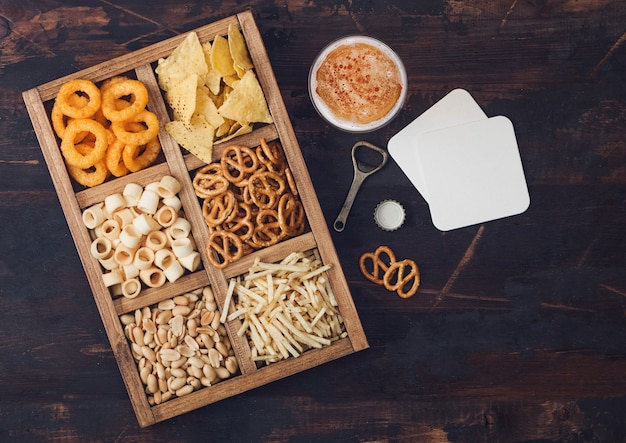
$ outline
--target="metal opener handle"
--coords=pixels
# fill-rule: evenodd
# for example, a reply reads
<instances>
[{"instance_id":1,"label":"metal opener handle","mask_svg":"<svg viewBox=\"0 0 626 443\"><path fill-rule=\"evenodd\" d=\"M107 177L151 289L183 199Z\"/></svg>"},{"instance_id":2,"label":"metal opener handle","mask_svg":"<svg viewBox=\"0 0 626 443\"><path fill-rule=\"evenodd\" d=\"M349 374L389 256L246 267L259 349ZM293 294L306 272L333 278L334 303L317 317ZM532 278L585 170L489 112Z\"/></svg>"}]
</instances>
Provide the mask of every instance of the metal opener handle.
<instances>
[{"instance_id":1,"label":"metal opener handle","mask_svg":"<svg viewBox=\"0 0 626 443\"><path fill-rule=\"evenodd\" d=\"M388 162L388 153L383 149L373 144L366 141L358 141L352 148L351 154L354 172L353 180L344 203L338 216L333 225L334 229L338 232L343 231L345 227L347 218L359 189L364 180L368 177L381 169ZM357 149L362 146L368 148L379 153L382 157L382 161L376 166L372 167L358 160L356 156Z\"/></svg>"}]
</instances>

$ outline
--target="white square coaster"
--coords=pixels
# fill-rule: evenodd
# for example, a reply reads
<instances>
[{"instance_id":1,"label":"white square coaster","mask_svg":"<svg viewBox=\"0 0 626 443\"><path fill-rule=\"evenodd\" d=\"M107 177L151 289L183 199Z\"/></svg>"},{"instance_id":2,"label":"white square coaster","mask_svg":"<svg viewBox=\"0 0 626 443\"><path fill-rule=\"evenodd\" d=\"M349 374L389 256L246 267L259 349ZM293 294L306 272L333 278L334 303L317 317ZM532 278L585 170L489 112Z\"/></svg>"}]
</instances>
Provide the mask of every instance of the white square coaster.
<instances>
[{"instance_id":1,"label":"white square coaster","mask_svg":"<svg viewBox=\"0 0 626 443\"><path fill-rule=\"evenodd\" d=\"M450 92L390 139L388 143L388 150L391 156L428 203L429 197L425 189L425 185L417 154L417 137L423 133L479 120L487 119L486 115L467 91L463 89L456 89Z\"/></svg>"},{"instance_id":2,"label":"white square coaster","mask_svg":"<svg viewBox=\"0 0 626 443\"><path fill-rule=\"evenodd\" d=\"M417 151L433 223L439 230L446 231L489 221L521 213L529 207L530 200L513 127L509 119L503 116L497 116L491 118L419 134L417 138Z\"/></svg>"}]
</instances>

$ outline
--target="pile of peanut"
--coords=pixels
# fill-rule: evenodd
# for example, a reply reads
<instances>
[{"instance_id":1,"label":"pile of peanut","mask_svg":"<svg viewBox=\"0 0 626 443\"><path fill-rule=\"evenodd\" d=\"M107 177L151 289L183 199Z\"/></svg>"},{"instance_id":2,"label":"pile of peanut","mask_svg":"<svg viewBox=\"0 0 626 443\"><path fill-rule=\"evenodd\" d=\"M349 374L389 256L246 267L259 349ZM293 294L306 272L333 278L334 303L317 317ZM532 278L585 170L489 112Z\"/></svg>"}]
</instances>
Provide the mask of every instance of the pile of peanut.
<instances>
[{"instance_id":1,"label":"pile of peanut","mask_svg":"<svg viewBox=\"0 0 626 443\"><path fill-rule=\"evenodd\" d=\"M162 301L156 305L135 310L134 314L130 313L120 316L126 336L130 342L133 356L137 363L140 377L151 405L157 405L176 397L181 397L199 389L210 386L237 373L238 364L224 325L220 320L220 314L210 287L205 287L197 290Z\"/></svg>"}]
</instances>

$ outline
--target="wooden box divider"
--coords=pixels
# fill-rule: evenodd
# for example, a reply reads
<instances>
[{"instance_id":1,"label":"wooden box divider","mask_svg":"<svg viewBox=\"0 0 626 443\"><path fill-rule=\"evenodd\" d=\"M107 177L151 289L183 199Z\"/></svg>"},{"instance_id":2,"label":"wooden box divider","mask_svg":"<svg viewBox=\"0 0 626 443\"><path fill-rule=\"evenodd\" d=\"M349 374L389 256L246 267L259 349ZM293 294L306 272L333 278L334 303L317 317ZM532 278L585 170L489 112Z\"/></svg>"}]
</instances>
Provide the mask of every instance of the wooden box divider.
<instances>
[{"instance_id":1,"label":"wooden box divider","mask_svg":"<svg viewBox=\"0 0 626 443\"><path fill-rule=\"evenodd\" d=\"M238 25L244 37L275 124L263 126L231 142L251 146L258 146L260 138L280 141L303 204L309 229L303 234L255 252L221 270L211 266L206 248L209 235L192 183L191 173L205 164L196 157L183 151L163 127L170 117L153 69L158 58L167 57L185 37L186 33L53 81L24 92L23 97L61 205L87 277L95 301L139 424L144 427L215 402L366 348L368 344L335 249L283 101L260 34L251 11L245 11L237 15L225 18L195 30L201 41L210 41L217 35L226 35L230 24ZM150 405L120 319L121 315L155 304L161 301L208 285L212 288L219 309L234 310L233 304L224 306L229 279L245 273L256 259L278 261L294 251L304 251L317 248L324 263L332 266L327 272L348 335L323 348L309 350L296 358L290 358L258 368L251 357L251 351L246 338L236 335L241 323L237 318L225 324L241 372L218 383L156 405ZM113 298L103 282L100 264L90 253L91 236L82 221L82 210L104 200L107 195L122 191L127 183L149 184L168 174L178 179L182 186L179 196L202 260L202 268L160 288L146 288L135 299ZM147 86L150 98L148 108L156 114L162 124L159 136L165 161L138 172L114 179L92 188L77 190L66 169L45 103L53 100L62 84L74 78L84 78L97 82L125 73L132 73ZM222 152L230 143L214 145L213 160L219 159Z\"/></svg>"}]
</instances>

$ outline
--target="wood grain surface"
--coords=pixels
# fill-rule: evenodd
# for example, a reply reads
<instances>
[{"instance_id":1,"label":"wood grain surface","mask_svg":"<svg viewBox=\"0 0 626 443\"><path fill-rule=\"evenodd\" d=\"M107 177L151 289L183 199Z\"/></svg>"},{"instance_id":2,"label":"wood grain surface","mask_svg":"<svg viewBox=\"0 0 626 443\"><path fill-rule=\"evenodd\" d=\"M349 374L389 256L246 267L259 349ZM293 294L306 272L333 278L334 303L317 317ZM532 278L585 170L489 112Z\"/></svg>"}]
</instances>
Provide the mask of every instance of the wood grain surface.
<instances>
[{"instance_id":1,"label":"wood grain surface","mask_svg":"<svg viewBox=\"0 0 626 443\"><path fill-rule=\"evenodd\" d=\"M0 441L252 441L269 442L626 441L626 4L620 0L452 0L191 2L3 0L0 11L0 295ZM335 220L352 180L350 147L361 138L385 147L388 139L454 88L467 88L488 116L505 115L513 122L531 198L530 208L521 215L444 233L432 226L427 204L393 161L366 181L358 195L343 232L331 234L371 348L143 429L137 423L21 95L23 91L248 9L253 12L328 226ZM347 134L329 127L316 113L307 95L307 73L316 53L330 41L345 34L369 34L386 42L402 57L409 75L409 97L400 115L387 127L366 135ZM423 281L417 295L405 301L366 280L358 269L358 256L383 244L419 263ZM396 232L385 232L376 227L371 214L378 201L395 198L407 209L406 224Z\"/></svg>"}]
</instances>

